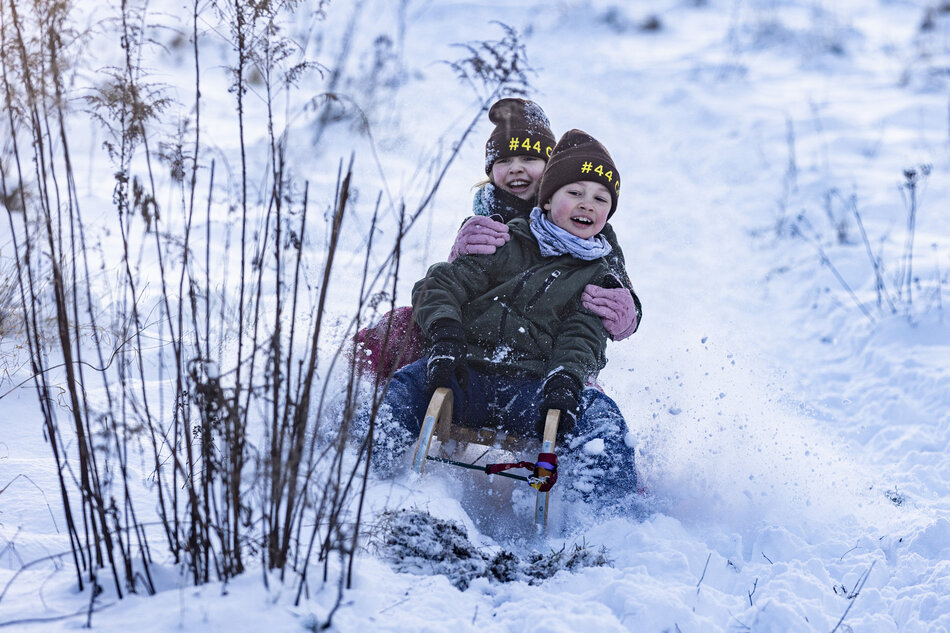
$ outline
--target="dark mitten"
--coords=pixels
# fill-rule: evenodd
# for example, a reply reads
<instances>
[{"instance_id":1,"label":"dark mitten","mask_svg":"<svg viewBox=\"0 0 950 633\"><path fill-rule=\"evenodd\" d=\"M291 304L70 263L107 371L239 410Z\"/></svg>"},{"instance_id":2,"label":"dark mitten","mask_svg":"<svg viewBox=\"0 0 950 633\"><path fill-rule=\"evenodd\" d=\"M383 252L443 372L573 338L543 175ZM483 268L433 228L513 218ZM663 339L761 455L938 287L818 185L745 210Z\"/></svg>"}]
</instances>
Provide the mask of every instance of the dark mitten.
<instances>
[{"instance_id":1,"label":"dark mitten","mask_svg":"<svg viewBox=\"0 0 950 633\"><path fill-rule=\"evenodd\" d=\"M428 337L429 341L427 353L426 375L428 387L431 392L440 387L449 387L454 376L463 390L467 387L468 369L466 360L467 350L464 329L459 321L446 318L435 321L430 328Z\"/></svg>"},{"instance_id":2,"label":"dark mitten","mask_svg":"<svg viewBox=\"0 0 950 633\"><path fill-rule=\"evenodd\" d=\"M539 433L543 434L545 420L548 409L557 409L561 411L561 415L558 428L558 435L572 431L579 415L580 397L582 386L576 379L565 373L559 372L549 376L542 386L542 394L540 411L541 415L538 425Z\"/></svg>"}]
</instances>

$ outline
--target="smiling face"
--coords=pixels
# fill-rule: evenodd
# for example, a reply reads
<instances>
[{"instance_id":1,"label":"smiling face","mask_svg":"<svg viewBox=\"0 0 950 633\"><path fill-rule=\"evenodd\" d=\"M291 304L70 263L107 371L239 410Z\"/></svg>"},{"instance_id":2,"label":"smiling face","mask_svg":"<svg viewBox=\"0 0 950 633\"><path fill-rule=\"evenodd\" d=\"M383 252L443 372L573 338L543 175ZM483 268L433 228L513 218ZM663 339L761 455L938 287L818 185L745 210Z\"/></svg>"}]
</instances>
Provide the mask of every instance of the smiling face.
<instances>
[{"instance_id":1,"label":"smiling face","mask_svg":"<svg viewBox=\"0 0 950 633\"><path fill-rule=\"evenodd\" d=\"M527 155L500 158L492 164L491 173L491 180L494 185L524 200L533 200L537 194L540 178L546 163L541 158Z\"/></svg>"},{"instance_id":2,"label":"smiling face","mask_svg":"<svg viewBox=\"0 0 950 633\"><path fill-rule=\"evenodd\" d=\"M556 190L550 201L544 204L543 208L549 212L549 218L554 224L579 238L586 239L596 236L605 226L612 202L608 189L602 184L590 181L578 181L566 185Z\"/></svg>"}]
</instances>

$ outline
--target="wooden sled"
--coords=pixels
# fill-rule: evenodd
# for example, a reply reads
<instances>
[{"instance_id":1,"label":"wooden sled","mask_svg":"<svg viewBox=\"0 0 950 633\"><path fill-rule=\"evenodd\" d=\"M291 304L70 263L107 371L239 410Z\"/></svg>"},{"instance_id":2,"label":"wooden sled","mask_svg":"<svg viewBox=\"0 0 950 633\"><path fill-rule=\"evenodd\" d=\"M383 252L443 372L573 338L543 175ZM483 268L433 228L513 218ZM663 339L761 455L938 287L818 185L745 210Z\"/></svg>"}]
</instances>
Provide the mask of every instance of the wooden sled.
<instances>
[{"instance_id":1,"label":"wooden sled","mask_svg":"<svg viewBox=\"0 0 950 633\"><path fill-rule=\"evenodd\" d=\"M495 442L496 434L494 429L477 428L465 428L452 423L453 393L449 388L438 388L434 392L424 417L422 426L412 459L411 469L420 474L424 472L427 460L448 461L430 454L432 438L437 437L443 450L453 440L457 450L472 444L482 445L488 447L498 446L503 449L515 452L519 449L524 450L529 440L508 435L502 442ZM554 453L560 411L552 408L547 414L540 450L534 453ZM534 521L537 529L543 531L546 526L548 513L549 491L542 492L537 491ZM528 478L502 473L496 473L503 476L526 480Z\"/></svg>"}]
</instances>

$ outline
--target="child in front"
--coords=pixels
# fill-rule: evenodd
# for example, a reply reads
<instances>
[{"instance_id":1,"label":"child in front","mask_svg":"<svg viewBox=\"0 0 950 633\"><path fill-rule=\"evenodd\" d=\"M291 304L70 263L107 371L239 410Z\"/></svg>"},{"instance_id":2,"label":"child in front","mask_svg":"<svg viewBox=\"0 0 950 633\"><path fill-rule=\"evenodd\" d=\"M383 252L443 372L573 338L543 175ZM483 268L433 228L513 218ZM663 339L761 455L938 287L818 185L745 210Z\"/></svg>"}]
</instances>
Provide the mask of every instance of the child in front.
<instances>
[{"instance_id":1,"label":"child in front","mask_svg":"<svg viewBox=\"0 0 950 633\"><path fill-rule=\"evenodd\" d=\"M601 284L610 273L610 244L600 233L617 206L621 177L605 147L583 131L571 129L558 141L540 179L539 194L540 206L533 209L529 219L517 218L508 223L511 239L491 254L462 255L452 262L435 264L413 289L413 317L426 337L425 357L397 372L390 383L372 452L377 466L390 469L417 437L428 400L436 387L452 388L456 423L468 426L497 428L523 436L539 436L548 408L562 411L558 434L561 482L579 497L600 499L605 505L631 499L636 489L634 453L625 422L616 404L601 391L583 387L588 376L604 367L607 333L602 319L582 305L582 295L587 284Z\"/></svg>"}]
</instances>

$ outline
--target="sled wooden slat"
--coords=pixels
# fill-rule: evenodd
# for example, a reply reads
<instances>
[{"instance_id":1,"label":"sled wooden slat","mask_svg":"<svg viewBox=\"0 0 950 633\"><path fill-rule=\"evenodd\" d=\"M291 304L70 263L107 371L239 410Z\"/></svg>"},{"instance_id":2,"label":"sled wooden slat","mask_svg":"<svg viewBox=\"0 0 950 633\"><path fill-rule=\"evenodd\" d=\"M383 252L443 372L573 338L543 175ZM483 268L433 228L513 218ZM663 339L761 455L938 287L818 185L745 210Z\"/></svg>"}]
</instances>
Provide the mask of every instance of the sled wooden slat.
<instances>
[{"instance_id":1,"label":"sled wooden slat","mask_svg":"<svg viewBox=\"0 0 950 633\"><path fill-rule=\"evenodd\" d=\"M446 430L439 429L436 433L440 440L444 439L443 444L453 439L463 448L469 444L474 444L488 446L494 446L506 451L514 452L524 445L524 438L508 434L502 437L495 429L487 428L470 428L448 423Z\"/></svg>"},{"instance_id":2,"label":"sled wooden slat","mask_svg":"<svg viewBox=\"0 0 950 633\"><path fill-rule=\"evenodd\" d=\"M555 444L560 415L560 410L554 409L549 409L546 418L542 442L541 453L553 453ZM535 518L535 524L537 529L542 530L546 527L548 511L549 492L539 492L536 499Z\"/></svg>"}]
</instances>

